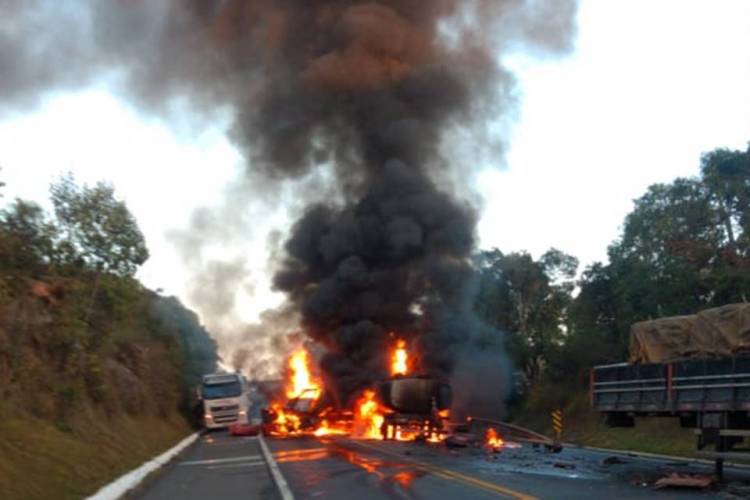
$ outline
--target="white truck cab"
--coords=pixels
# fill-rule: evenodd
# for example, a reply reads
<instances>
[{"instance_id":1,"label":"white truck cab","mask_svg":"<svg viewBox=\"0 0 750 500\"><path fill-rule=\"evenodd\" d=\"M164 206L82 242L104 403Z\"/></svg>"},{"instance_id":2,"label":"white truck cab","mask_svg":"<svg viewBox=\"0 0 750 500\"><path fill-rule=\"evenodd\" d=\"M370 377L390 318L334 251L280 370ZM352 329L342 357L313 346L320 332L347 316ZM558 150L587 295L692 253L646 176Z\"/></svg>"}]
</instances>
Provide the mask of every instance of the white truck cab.
<instances>
[{"instance_id":1,"label":"white truck cab","mask_svg":"<svg viewBox=\"0 0 750 500\"><path fill-rule=\"evenodd\" d=\"M242 424L248 424L251 406L250 392L246 378L238 373L216 373L202 376L201 395L204 413L203 419L205 428L210 429L225 428L236 422Z\"/></svg>"}]
</instances>

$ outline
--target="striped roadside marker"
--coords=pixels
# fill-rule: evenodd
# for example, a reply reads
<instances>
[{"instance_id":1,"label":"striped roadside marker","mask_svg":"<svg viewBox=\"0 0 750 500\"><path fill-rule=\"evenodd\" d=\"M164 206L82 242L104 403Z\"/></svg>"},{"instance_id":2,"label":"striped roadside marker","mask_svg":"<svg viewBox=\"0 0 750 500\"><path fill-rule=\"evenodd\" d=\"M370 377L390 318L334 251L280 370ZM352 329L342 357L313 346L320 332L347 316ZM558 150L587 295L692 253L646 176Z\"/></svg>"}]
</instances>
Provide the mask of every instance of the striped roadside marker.
<instances>
[{"instance_id":1,"label":"striped roadside marker","mask_svg":"<svg viewBox=\"0 0 750 500\"><path fill-rule=\"evenodd\" d=\"M559 410L555 410L551 413L552 421L552 427L555 432L557 440L559 441L561 437L563 426L563 416L562 411L558 409Z\"/></svg>"}]
</instances>

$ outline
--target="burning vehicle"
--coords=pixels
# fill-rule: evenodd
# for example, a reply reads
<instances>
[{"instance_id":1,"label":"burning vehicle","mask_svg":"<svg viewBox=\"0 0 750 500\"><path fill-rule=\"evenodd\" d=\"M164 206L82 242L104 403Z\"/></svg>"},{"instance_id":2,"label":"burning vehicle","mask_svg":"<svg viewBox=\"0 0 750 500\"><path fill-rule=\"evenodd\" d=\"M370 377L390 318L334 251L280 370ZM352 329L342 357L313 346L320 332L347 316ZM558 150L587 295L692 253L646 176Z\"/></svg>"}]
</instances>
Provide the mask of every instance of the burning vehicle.
<instances>
[{"instance_id":1,"label":"burning vehicle","mask_svg":"<svg viewBox=\"0 0 750 500\"><path fill-rule=\"evenodd\" d=\"M385 410L382 426L382 438L387 439L407 440L420 438L437 441L444 432L444 422L450 416L451 394L450 384L427 375L409 375L411 369L405 341L399 339L392 355L391 378L379 383L378 388L379 397Z\"/></svg>"},{"instance_id":2,"label":"burning vehicle","mask_svg":"<svg viewBox=\"0 0 750 500\"><path fill-rule=\"evenodd\" d=\"M312 376L312 372L309 352L304 349L299 349L290 356L287 365L289 374L285 390L285 401L275 400L268 409L263 412L264 429L268 434L278 436L295 435L315 428L319 423L321 396L323 392L321 383Z\"/></svg>"},{"instance_id":3,"label":"burning vehicle","mask_svg":"<svg viewBox=\"0 0 750 500\"><path fill-rule=\"evenodd\" d=\"M288 362L288 379L284 401L275 401L264 413L264 427L267 434L278 437L313 435L345 434L355 438L368 439L389 439L406 441L421 439L437 442L445 437L445 423L450 416L451 389L448 383L427 375L411 375L413 368L410 363L405 341L398 340L392 354L391 376L360 392L352 404L342 407L338 407L318 376L314 376L309 352L302 347L291 355Z\"/></svg>"},{"instance_id":4,"label":"burning vehicle","mask_svg":"<svg viewBox=\"0 0 750 500\"><path fill-rule=\"evenodd\" d=\"M436 441L444 431L444 422L449 416L451 400L451 386L445 382L426 376L415 376L413 377L400 377L382 382L379 387L380 398L386 410L383 425L383 438L388 439L415 439L422 438Z\"/></svg>"}]
</instances>

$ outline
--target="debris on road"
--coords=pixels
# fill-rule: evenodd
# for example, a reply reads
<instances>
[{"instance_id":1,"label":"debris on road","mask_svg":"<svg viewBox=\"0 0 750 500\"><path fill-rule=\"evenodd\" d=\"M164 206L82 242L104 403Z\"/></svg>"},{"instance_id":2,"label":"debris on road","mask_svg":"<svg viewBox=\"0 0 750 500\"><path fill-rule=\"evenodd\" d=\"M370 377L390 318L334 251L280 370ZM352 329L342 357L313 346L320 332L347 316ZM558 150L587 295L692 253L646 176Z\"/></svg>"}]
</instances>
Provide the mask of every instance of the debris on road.
<instances>
[{"instance_id":1,"label":"debris on road","mask_svg":"<svg viewBox=\"0 0 750 500\"><path fill-rule=\"evenodd\" d=\"M572 463L564 462L554 462L552 467L563 469L571 469L571 470L576 468L576 465Z\"/></svg>"},{"instance_id":2,"label":"debris on road","mask_svg":"<svg viewBox=\"0 0 750 500\"><path fill-rule=\"evenodd\" d=\"M260 425L243 424L235 422L229 426L229 431L230 435L235 436L257 436L260 431Z\"/></svg>"},{"instance_id":3,"label":"debris on road","mask_svg":"<svg viewBox=\"0 0 750 500\"><path fill-rule=\"evenodd\" d=\"M448 436L444 441L444 443L447 448L465 448L474 444L477 442L476 436L472 434L460 435L453 434Z\"/></svg>"},{"instance_id":4,"label":"debris on road","mask_svg":"<svg viewBox=\"0 0 750 500\"><path fill-rule=\"evenodd\" d=\"M643 475L639 474L632 474L629 480L630 484L634 486L647 487L649 484L645 477Z\"/></svg>"},{"instance_id":5,"label":"debris on road","mask_svg":"<svg viewBox=\"0 0 750 500\"><path fill-rule=\"evenodd\" d=\"M750 498L750 484L741 482L732 482L727 485L727 493L737 496L741 498Z\"/></svg>"},{"instance_id":6,"label":"debris on road","mask_svg":"<svg viewBox=\"0 0 750 500\"><path fill-rule=\"evenodd\" d=\"M697 475L681 474L672 472L667 476L657 480L654 485L656 489L671 487L704 489L710 487L714 482L713 476L705 475Z\"/></svg>"},{"instance_id":7,"label":"debris on road","mask_svg":"<svg viewBox=\"0 0 750 500\"><path fill-rule=\"evenodd\" d=\"M629 462L616 456L610 456L605 458L601 461L602 465L616 465L625 464Z\"/></svg>"}]
</instances>

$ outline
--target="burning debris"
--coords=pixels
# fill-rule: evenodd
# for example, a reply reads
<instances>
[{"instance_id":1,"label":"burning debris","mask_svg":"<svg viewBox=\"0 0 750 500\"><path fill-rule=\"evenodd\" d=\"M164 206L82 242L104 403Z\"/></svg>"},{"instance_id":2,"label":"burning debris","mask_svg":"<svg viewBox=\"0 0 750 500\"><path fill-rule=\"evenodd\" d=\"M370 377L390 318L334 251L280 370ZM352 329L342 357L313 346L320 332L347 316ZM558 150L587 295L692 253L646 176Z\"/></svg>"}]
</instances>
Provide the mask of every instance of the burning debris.
<instances>
[{"instance_id":1,"label":"burning debris","mask_svg":"<svg viewBox=\"0 0 750 500\"><path fill-rule=\"evenodd\" d=\"M491 427L487 429L485 436L485 448L492 452L496 453L500 451L504 445L504 442L497 432L495 428Z\"/></svg>"},{"instance_id":2,"label":"burning debris","mask_svg":"<svg viewBox=\"0 0 750 500\"><path fill-rule=\"evenodd\" d=\"M356 404L354 430L353 436L368 439L383 439L382 430L384 419L384 411L381 404L378 401L374 390L368 389L363 392L362 397L358 399Z\"/></svg>"}]
</instances>

